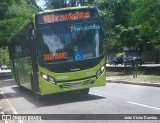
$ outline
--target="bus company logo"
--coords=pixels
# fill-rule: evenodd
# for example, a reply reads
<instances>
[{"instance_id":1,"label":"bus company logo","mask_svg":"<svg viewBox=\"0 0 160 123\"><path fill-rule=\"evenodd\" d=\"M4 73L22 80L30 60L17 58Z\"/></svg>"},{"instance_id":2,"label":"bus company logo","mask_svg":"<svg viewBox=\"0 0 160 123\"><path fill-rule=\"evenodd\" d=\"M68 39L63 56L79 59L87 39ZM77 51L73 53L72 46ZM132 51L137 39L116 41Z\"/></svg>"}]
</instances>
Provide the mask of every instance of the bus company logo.
<instances>
[{"instance_id":1,"label":"bus company logo","mask_svg":"<svg viewBox=\"0 0 160 123\"><path fill-rule=\"evenodd\" d=\"M70 70L73 72L74 71L78 71L82 69L79 68L75 68Z\"/></svg>"},{"instance_id":2,"label":"bus company logo","mask_svg":"<svg viewBox=\"0 0 160 123\"><path fill-rule=\"evenodd\" d=\"M50 23L62 21L73 20L87 18L91 17L90 16L90 12L88 11L86 12L78 12L65 14L61 15L57 15L53 14L43 15L43 19L44 23Z\"/></svg>"},{"instance_id":3,"label":"bus company logo","mask_svg":"<svg viewBox=\"0 0 160 123\"><path fill-rule=\"evenodd\" d=\"M42 120L42 116L40 115L30 115L32 114L25 115L21 114L23 115L15 114L10 114L12 115L7 114L3 114L2 117L2 121L15 120Z\"/></svg>"},{"instance_id":4,"label":"bus company logo","mask_svg":"<svg viewBox=\"0 0 160 123\"><path fill-rule=\"evenodd\" d=\"M2 115L2 120L11 120L11 115Z\"/></svg>"}]
</instances>

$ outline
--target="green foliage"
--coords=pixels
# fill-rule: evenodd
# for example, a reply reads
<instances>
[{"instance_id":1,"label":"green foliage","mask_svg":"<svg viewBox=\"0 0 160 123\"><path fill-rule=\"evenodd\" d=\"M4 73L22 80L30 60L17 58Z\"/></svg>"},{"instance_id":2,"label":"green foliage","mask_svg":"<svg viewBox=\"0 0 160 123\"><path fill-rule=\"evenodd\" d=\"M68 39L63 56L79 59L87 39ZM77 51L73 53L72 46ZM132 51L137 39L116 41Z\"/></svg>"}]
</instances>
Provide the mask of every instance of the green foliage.
<instances>
[{"instance_id":1,"label":"green foliage","mask_svg":"<svg viewBox=\"0 0 160 123\"><path fill-rule=\"evenodd\" d=\"M129 27L127 27L127 28L121 25L117 25L115 31L117 34L117 38L116 36L117 40L116 40L118 44L118 41L121 46L129 48L130 51L131 47L133 49L135 49L135 46L138 42L140 38L141 40L140 36L139 31L140 33L141 26Z\"/></svg>"},{"instance_id":2,"label":"green foliage","mask_svg":"<svg viewBox=\"0 0 160 123\"><path fill-rule=\"evenodd\" d=\"M0 8L6 11L4 12L4 11L0 13L4 13L2 14L0 16L0 38L1 36L0 41L0 47L5 46L7 46L8 41L7 43L9 37L17 31L17 29L19 29L25 21L35 13L38 12L38 9L35 3L36 2L32 2L35 0L16 0L9 2L10 1L6 2L7 9L6 7L4 7Z\"/></svg>"},{"instance_id":3,"label":"green foliage","mask_svg":"<svg viewBox=\"0 0 160 123\"><path fill-rule=\"evenodd\" d=\"M139 23L142 27L140 28L142 28L140 34L144 42L149 42L153 43L156 48L160 47L160 16L160 0L142 0L140 1L136 0L138 8L137 6L136 10L132 13L133 17L132 15L132 20L131 24L134 25L139 25Z\"/></svg>"},{"instance_id":4,"label":"green foliage","mask_svg":"<svg viewBox=\"0 0 160 123\"><path fill-rule=\"evenodd\" d=\"M9 65L9 57L7 48L5 49L0 48L0 65L4 64Z\"/></svg>"},{"instance_id":5,"label":"green foliage","mask_svg":"<svg viewBox=\"0 0 160 123\"><path fill-rule=\"evenodd\" d=\"M155 48L160 48L160 0L81 0L87 5L93 5L98 7L102 26L104 30L105 42L105 46L111 50L120 50L124 48L122 47L126 47L129 49L134 49L136 44L139 43L151 42ZM34 13L36 13L39 9L36 4L34 0L1 0L0 3L0 46L6 45L8 39L25 21L29 17ZM48 9L62 8L67 6L66 0L45 0L45 4ZM71 4L79 0L70 0ZM43 0L36 0L41 1Z\"/></svg>"},{"instance_id":6,"label":"green foliage","mask_svg":"<svg viewBox=\"0 0 160 123\"><path fill-rule=\"evenodd\" d=\"M75 6L79 6L80 3L82 6L85 5L93 5L95 0L48 0L46 1L45 2L45 9L54 9L68 7L73 6L71 7ZM41 0L37 0L39 1Z\"/></svg>"},{"instance_id":7,"label":"green foliage","mask_svg":"<svg viewBox=\"0 0 160 123\"><path fill-rule=\"evenodd\" d=\"M47 10L48 9L54 9L61 8L65 6L64 1L65 0L47 0L45 4Z\"/></svg>"},{"instance_id":8,"label":"green foliage","mask_svg":"<svg viewBox=\"0 0 160 123\"><path fill-rule=\"evenodd\" d=\"M116 1L113 11L115 23L115 25L120 25L127 26L129 21L130 21L131 11L131 5L130 0L121 0L117 2Z\"/></svg>"},{"instance_id":9,"label":"green foliage","mask_svg":"<svg viewBox=\"0 0 160 123\"><path fill-rule=\"evenodd\" d=\"M1 18L0 19L3 19L7 10L8 10L11 5L13 0L1 0L0 3L0 16Z\"/></svg>"},{"instance_id":10,"label":"green foliage","mask_svg":"<svg viewBox=\"0 0 160 123\"><path fill-rule=\"evenodd\" d=\"M125 48L126 46L129 50L131 49L135 49L135 45L138 43L143 44L145 44L145 42L149 42L153 44L155 48L159 48L160 46L160 0L109 0L95 0L95 5L97 5L99 9L100 18L104 29L105 39L105 46L111 50L122 50L124 46Z\"/></svg>"}]
</instances>

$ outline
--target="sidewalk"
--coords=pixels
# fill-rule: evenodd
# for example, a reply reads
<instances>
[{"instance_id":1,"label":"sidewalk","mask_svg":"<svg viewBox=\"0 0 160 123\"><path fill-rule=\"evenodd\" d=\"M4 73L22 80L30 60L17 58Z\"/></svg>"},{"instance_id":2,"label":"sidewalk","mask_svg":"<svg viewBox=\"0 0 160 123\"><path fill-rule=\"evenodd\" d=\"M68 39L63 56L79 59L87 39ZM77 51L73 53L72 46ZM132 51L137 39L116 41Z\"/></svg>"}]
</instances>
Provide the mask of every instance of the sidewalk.
<instances>
[{"instance_id":1,"label":"sidewalk","mask_svg":"<svg viewBox=\"0 0 160 123\"><path fill-rule=\"evenodd\" d=\"M106 79L107 77L106 81L110 83L120 83L127 84L140 85L147 86L160 87L160 76L142 75L138 75L138 76L137 78L133 78L133 76L131 75L124 76L124 75L122 76L118 75L120 76L115 75L117 76L107 76Z\"/></svg>"},{"instance_id":2,"label":"sidewalk","mask_svg":"<svg viewBox=\"0 0 160 123\"><path fill-rule=\"evenodd\" d=\"M4 105L0 105L0 109L0 116L4 114L5 114L3 108L4 107L1 107L2 106ZM7 123L9 122L5 120L1 120L2 118L1 116L0 121L0 123ZM1 88L0 90L0 95L2 95ZM3 100L2 97L1 100Z\"/></svg>"}]
</instances>

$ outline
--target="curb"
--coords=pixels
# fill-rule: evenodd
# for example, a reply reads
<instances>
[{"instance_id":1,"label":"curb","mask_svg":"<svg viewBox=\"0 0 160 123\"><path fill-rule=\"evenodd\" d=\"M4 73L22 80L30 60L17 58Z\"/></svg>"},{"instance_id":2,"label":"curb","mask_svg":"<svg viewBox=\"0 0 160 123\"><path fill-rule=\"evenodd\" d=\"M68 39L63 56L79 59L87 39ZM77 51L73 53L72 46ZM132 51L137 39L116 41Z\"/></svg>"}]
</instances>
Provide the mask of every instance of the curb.
<instances>
[{"instance_id":1,"label":"curb","mask_svg":"<svg viewBox=\"0 0 160 123\"><path fill-rule=\"evenodd\" d=\"M155 84L147 83L139 82L135 82L123 81L119 80L121 81L108 80L105 80L109 83L116 83L129 84L136 85L149 86L156 87L160 87L160 84Z\"/></svg>"},{"instance_id":2,"label":"curb","mask_svg":"<svg viewBox=\"0 0 160 123\"><path fill-rule=\"evenodd\" d=\"M0 114L4 114L3 108L1 106L0 109ZM1 90L0 88L0 95L2 91Z\"/></svg>"},{"instance_id":3,"label":"curb","mask_svg":"<svg viewBox=\"0 0 160 123\"><path fill-rule=\"evenodd\" d=\"M0 115L5 115L5 113L2 107L0 107ZM0 123L8 123L8 121L6 120L0 120ZM0 95L2 92L0 88L0 90ZM1 116L1 118L2 118L2 117Z\"/></svg>"}]
</instances>

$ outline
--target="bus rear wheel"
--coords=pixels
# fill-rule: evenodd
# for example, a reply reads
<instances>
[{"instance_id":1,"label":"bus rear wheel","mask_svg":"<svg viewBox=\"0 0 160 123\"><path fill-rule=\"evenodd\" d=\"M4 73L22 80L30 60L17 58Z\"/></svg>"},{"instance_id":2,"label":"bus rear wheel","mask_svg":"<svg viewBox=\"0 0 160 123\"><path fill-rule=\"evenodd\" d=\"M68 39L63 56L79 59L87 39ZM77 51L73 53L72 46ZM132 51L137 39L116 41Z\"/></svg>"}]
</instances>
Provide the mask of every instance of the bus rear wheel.
<instances>
[{"instance_id":1,"label":"bus rear wheel","mask_svg":"<svg viewBox=\"0 0 160 123\"><path fill-rule=\"evenodd\" d=\"M24 87L20 85L18 85L20 91L24 91Z\"/></svg>"},{"instance_id":2,"label":"bus rear wheel","mask_svg":"<svg viewBox=\"0 0 160 123\"><path fill-rule=\"evenodd\" d=\"M37 100L41 100L42 98L42 96L40 94L36 93L34 93L34 95Z\"/></svg>"},{"instance_id":3,"label":"bus rear wheel","mask_svg":"<svg viewBox=\"0 0 160 123\"><path fill-rule=\"evenodd\" d=\"M89 88L85 89L80 90L80 94L85 95L87 95L89 92Z\"/></svg>"}]
</instances>

